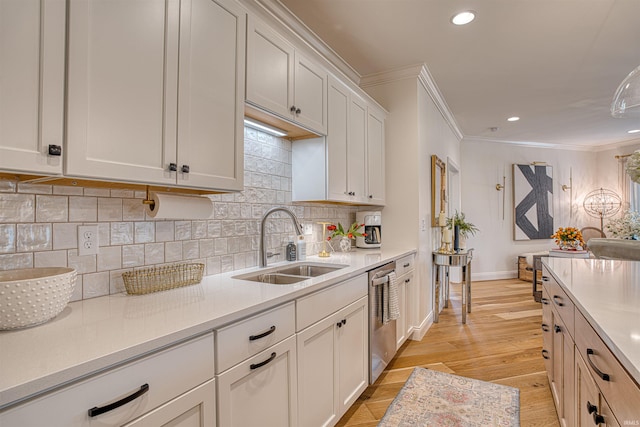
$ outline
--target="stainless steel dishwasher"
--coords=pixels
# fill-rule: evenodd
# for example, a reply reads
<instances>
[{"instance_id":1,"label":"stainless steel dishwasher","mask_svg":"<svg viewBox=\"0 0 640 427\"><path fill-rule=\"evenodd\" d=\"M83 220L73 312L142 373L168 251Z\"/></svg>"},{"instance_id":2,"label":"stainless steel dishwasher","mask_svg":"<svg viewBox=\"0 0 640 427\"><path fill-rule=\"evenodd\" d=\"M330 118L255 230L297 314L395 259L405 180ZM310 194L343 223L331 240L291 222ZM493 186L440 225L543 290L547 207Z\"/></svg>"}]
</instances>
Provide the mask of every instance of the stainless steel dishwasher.
<instances>
[{"instance_id":1,"label":"stainless steel dishwasher","mask_svg":"<svg viewBox=\"0 0 640 427\"><path fill-rule=\"evenodd\" d=\"M394 356L396 352L396 320L385 320L385 312L388 308L389 286L389 274L395 271L396 265L394 261L369 271L368 275L369 287L369 361L370 365L369 376L369 384L373 384Z\"/></svg>"}]
</instances>

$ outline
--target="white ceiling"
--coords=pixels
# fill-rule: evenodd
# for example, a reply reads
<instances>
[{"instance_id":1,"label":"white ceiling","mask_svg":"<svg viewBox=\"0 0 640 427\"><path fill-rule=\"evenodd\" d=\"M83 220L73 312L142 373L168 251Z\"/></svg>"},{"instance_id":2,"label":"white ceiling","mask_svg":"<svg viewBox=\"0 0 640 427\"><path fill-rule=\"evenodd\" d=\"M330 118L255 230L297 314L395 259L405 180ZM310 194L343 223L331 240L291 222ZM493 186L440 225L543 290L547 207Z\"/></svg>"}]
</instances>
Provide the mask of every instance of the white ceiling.
<instances>
[{"instance_id":1,"label":"white ceiling","mask_svg":"<svg viewBox=\"0 0 640 427\"><path fill-rule=\"evenodd\" d=\"M638 140L640 134L630 135L626 131L640 128L640 119L613 119L609 111L614 92L625 76L640 64L640 0L279 0L345 60L362 76L425 63L450 109L465 139L478 138L502 141L592 147ZM476 21L458 28L449 22L454 13L468 9L478 12ZM521 116L519 122L506 122L509 116Z\"/></svg>"}]
</instances>

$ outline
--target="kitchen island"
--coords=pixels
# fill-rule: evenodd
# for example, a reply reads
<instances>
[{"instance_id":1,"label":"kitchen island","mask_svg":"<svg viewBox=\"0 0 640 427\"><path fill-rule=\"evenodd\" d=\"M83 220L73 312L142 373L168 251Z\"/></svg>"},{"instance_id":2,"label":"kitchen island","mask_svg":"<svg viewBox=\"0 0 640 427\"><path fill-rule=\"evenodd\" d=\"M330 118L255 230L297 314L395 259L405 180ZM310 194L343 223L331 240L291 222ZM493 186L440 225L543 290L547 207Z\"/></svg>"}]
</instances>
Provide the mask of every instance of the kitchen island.
<instances>
[{"instance_id":1,"label":"kitchen island","mask_svg":"<svg viewBox=\"0 0 640 427\"><path fill-rule=\"evenodd\" d=\"M171 345L208 332L363 274L367 271L392 260L411 254L416 251L358 250L347 253L336 253L328 258L308 257L307 261L346 265L342 269L290 285L275 285L236 279L232 277L260 270L255 268L204 277L200 284L168 291L138 296L118 294L70 303L61 314L51 321L42 325L22 330L0 332L0 408L4 408L31 397L105 370Z\"/></svg>"},{"instance_id":2,"label":"kitchen island","mask_svg":"<svg viewBox=\"0 0 640 427\"><path fill-rule=\"evenodd\" d=\"M616 426L623 425L639 425L640 381L640 263L635 261L567 258L552 258L542 258L542 317L543 345L542 355L559 419L562 425L588 425L592 422L598 425Z\"/></svg>"}]
</instances>

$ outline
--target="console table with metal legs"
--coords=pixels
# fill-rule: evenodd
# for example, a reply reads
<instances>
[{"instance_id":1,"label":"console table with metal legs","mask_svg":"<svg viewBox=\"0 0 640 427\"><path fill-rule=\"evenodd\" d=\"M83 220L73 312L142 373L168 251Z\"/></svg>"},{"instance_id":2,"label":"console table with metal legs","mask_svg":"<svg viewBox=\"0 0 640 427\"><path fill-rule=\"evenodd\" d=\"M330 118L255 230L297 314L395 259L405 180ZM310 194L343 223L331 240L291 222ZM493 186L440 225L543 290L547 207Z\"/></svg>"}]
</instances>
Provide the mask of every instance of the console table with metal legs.
<instances>
[{"instance_id":1,"label":"console table with metal legs","mask_svg":"<svg viewBox=\"0 0 640 427\"><path fill-rule=\"evenodd\" d=\"M461 295L462 319L462 323L466 323L466 317L467 313L471 313L471 263L473 256L473 249L469 249L458 253L442 253L435 251L432 254L432 260L433 264L432 269L433 273L434 299L434 321L436 324L439 320L440 298L441 290L444 296L444 307L448 307L449 297L449 267L461 267L462 273L462 290Z\"/></svg>"}]
</instances>

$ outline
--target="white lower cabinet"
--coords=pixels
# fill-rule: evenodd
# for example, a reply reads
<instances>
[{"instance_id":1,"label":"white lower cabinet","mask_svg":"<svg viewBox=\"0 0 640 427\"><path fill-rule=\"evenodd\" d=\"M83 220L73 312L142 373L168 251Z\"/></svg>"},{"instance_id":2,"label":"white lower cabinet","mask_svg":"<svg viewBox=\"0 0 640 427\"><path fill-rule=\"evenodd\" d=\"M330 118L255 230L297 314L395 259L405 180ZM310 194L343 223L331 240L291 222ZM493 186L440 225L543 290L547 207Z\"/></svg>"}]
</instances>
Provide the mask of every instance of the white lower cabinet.
<instances>
[{"instance_id":1,"label":"white lower cabinet","mask_svg":"<svg viewBox=\"0 0 640 427\"><path fill-rule=\"evenodd\" d=\"M276 427L297 426L296 338L292 336L276 344L264 351L229 369L218 376L218 423L219 427L232 426L242 427L247 426Z\"/></svg>"},{"instance_id":2,"label":"white lower cabinet","mask_svg":"<svg viewBox=\"0 0 640 427\"><path fill-rule=\"evenodd\" d=\"M122 427L199 427L208 426L215 427L216 423L215 412L215 380L212 379L180 396L143 416Z\"/></svg>"},{"instance_id":3,"label":"white lower cabinet","mask_svg":"<svg viewBox=\"0 0 640 427\"><path fill-rule=\"evenodd\" d=\"M5 427L57 427L80 426L102 427L113 426L189 426L193 425L215 426L215 397L213 360L214 354L214 335L210 333L200 337L113 369L11 408L0 413L0 426Z\"/></svg>"},{"instance_id":4,"label":"white lower cabinet","mask_svg":"<svg viewBox=\"0 0 640 427\"><path fill-rule=\"evenodd\" d=\"M367 298L366 296L299 332L297 337L298 357L298 378L299 422L300 426L331 426L335 424L368 385L368 329Z\"/></svg>"},{"instance_id":5,"label":"white lower cabinet","mask_svg":"<svg viewBox=\"0 0 640 427\"><path fill-rule=\"evenodd\" d=\"M413 325L414 311L413 306L416 301L415 294L414 273L410 272L403 275L397 279L398 287L398 300L400 308L400 315L396 320L396 330L397 348L400 348L408 338L413 330Z\"/></svg>"}]
</instances>

